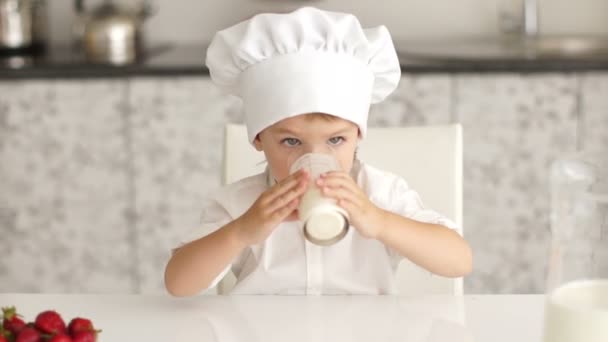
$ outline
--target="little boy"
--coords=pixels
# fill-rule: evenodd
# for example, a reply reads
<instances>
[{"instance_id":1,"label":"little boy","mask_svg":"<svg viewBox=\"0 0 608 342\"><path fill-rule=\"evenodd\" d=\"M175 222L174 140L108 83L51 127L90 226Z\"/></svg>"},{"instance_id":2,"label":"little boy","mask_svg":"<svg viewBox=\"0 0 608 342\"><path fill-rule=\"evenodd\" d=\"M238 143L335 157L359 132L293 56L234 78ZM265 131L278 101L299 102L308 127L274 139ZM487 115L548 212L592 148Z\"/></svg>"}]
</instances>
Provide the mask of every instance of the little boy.
<instances>
[{"instance_id":1,"label":"little boy","mask_svg":"<svg viewBox=\"0 0 608 342\"><path fill-rule=\"evenodd\" d=\"M399 177L364 164L356 158L357 143L366 136L369 105L381 101L395 89L400 78L400 67L390 35L386 28L363 29L354 15L303 8L288 14L262 14L217 33L208 50L207 63L214 83L242 98L249 140L256 149L264 152L268 162L267 171L226 186L205 204L203 214L204 224L195 231L195 238L175 251L166 267L165 278L167 290L175 296L193 295L214 286L232 269L237 279L232 294L395 294L394 274L401 259L406 258L437 275L459 277L468 274L472 267L472 253L466 241L454 229L455 225L447 219L423 206L418 195ZM351 228L342 240L331 246L320 247L304 239L301 222L297 220L297 207L302 195L311 181L348 213ZM300 156L310 152L332 154L339 162L341 170L327 173L314 181L305 171L289 174L290 165Z\"/></svg>"}]
</instances>

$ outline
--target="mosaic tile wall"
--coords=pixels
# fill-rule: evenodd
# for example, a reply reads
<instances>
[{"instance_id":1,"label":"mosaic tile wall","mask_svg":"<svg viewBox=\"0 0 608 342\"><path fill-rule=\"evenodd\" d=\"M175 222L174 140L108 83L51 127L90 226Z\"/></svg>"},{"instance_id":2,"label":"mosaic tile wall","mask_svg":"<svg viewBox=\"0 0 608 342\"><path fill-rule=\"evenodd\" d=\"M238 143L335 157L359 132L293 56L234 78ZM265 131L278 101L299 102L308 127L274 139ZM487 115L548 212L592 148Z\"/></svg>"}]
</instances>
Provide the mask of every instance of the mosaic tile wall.
<instances>
[{"instance_id":1,"label":"mosaic tile wall","mask_svg":"<svg viewBox=\"0 0 608 342\"><path fill-rule=\"evenodd\" d=\"M200 202L209 191L220 184L223 125L228 122L241 122L239 102L218 92L207 78L186 77L109 80L37 80L0 82L0 252L0 292L112 292L163 293L162 273L171 248L179 243L179 237L198 223ZM464 129L464 228L475 254L475 271L464 280L466 293L534 293L543 292L549 234L548 167L552 159L579 146L608 146L608 74L523 74L405 75L398 90L386 101L372 108L370 126L423 125L462 122Z\"/></svg>"}]
</instances>

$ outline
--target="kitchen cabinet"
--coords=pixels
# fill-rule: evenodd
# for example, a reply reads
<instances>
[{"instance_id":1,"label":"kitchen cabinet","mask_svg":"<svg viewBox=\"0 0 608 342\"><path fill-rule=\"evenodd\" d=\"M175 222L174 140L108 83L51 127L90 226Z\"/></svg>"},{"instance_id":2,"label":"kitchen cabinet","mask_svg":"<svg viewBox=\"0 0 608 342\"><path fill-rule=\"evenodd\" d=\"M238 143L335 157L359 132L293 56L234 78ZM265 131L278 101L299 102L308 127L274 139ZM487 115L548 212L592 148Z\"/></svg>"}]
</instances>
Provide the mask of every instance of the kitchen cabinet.
<instances>
[{"instance_id":1,"label":"kitchen cabinet","mask_svg":"<svg viewBox=\"0 0 608 342\"><path fill-rule=\"evenodd\" d=\"M125 148L125 123L126 85L123 81L48 81L0 82L0 251L0 292L108 292L134 290L134 280L131 276L136 266L129 262L135 252L130 248L133 236L130 230L129 207L129 157Z\"/></svg>"}]
</instances>

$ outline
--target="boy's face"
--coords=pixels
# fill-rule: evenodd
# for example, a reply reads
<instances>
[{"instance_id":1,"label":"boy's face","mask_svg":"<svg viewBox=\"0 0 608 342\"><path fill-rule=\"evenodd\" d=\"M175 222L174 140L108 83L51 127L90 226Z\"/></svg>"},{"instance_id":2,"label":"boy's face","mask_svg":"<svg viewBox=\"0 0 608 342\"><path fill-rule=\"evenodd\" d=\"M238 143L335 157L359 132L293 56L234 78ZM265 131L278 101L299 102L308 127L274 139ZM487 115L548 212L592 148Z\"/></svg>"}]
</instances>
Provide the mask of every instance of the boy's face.
<instances>
[{"instance_id":1,"label":"boy's face","mask_svg":"<svg viewBox=\"0 0 608 342\"><path fill-rule=\"evenodd\" d=\"M280 181L288 176L291 165L301 156L307 153L322 153L334 155L344 172L350 172L353 164L354 156L359 137L359 130L357 125L349 121L335 117L329 117L318 114L305 114L285 119L263 130L256 138L254 142L256 149L264 152L271 171L276 180Z\"/></svg>"}]
</instances>

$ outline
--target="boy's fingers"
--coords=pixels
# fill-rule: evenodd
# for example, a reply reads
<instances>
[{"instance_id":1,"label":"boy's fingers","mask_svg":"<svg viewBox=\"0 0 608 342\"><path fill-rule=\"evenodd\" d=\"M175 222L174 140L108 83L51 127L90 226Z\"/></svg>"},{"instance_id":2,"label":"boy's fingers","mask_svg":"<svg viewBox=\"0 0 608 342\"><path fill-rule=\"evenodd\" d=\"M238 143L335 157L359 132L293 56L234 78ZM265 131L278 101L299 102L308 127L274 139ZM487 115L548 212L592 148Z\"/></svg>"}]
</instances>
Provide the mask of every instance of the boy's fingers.
<instances>
[{"instance_id":1,"label":"boy's fingers","mask_svg":"<svg viewBox=\"0 0 608 342\"><path fill-rule=\"evenodd\" d=\"M264 203L266 204L274 201L278 197L289 191L298 185L301 180L307 176L301 172L297 172L278 183L273 186L270 190L265 197Z\"/></svg>"},{"instance_id":2,"label":"boy's fingers","mask_svg":"<svg viewBox=\"0 0 608 342\"><path fill-rule=\"evenodd\" d=\"M290 215L295 209L298 205L300 201L296 198L288 203L284 206L275 211L272 215L272 219L278 221L282 221Z\"/></svg>"},{"instance_id":3,"label":"boy's fingers","mask_svg":"<svg viewBox=\"0 0 608 342\"><path fill-rule=\"evenodd\" d=\"M267 205L267 211L272 212L279 210L283 207L288 205L295 199L299 197L306 191L307 187L307 182L304 180L300 180L296 187L292 187L286 192L274 197Z\"/></svg>"},{"instance_id":4,"label":"boy's fingers","mask_svg":"<svg viewBox=\"0 0 608 342\"><path fill-rule=\"evenodd\" d=\"M349 176L349 178L335 177L330 177L326 178L322 178L317 180L316 184L321 187L326 188L324 187L335 188L344 188L348 189L353 192L359 192L359 188Z\"/></svg>"},{"instance_id":5,"label":"boy's fingers","mask_svg":"<svg viewBox=\"0 0 608 342\"><path fill-rule=\"evenodd\" d=\"M344 172L340 171L331 171L323 174L321 174L319 179L323 181L342 181L347 182L354 183L354 179L348 174Z\"/></svg>"},{"instance_id":6,"label":"boy's fingers","mask_svg":"<svg viewBox=\"0 0 608 342\"><path fill-rule=\"evenodd\" d=\"M319 175L322 177L320 178L332 177L345 178L352 179L352 177L347 173L343 171L329 171Z\"/></svg>"},{"instance_id":7,"label":"boy's fingers","mask_svg":"<svg viewBox=\"0 0 608 342\"><path fill-rule=\"evenodd\" d=\"M275 185L273 191L276 191L277 194L283 193L295 185L301 180L307 177L307 173L303 170L300 170L295 173L289 176L280 182Z\"/></svg>"},{"instance_id":8,"label":"boy's fingers","mask_svg":"<svg viewBox=\"0 0 608 342\"><path fill-rule=\"evenodd\" d=\"M337 204L344 209L351 215L357 210L358 206L355 205L355 204L348 200L344 199L339 199L341 200L338 200Z\"/></svg>"},{"instance_id":9,"label":"boy's fingers","mask_svg":"<svg viewBox=\"0 0 608 342\"><path fill-rule=\"evenodd\" d=\"M333 198L337 200L348 200L349 202L358 203L358 197L353 194L350 190L343 188L330 188L324 187L322 190L322 194L329 197Z\"/></svg>"}]
</instances>

